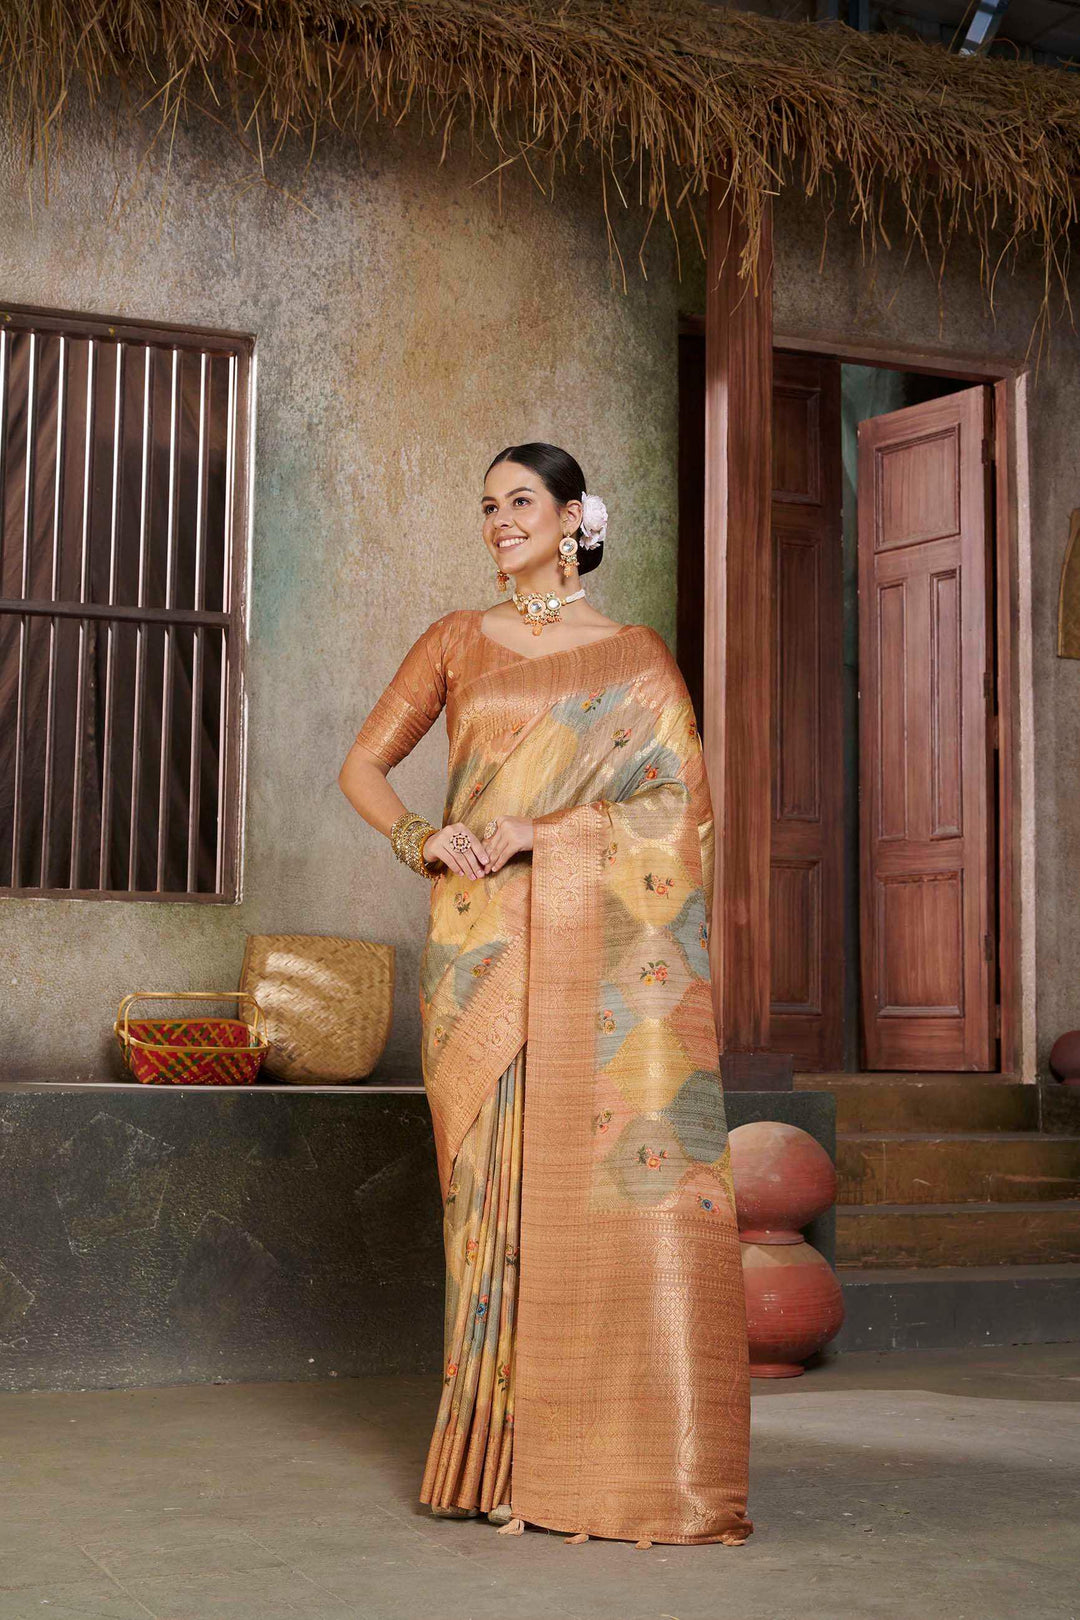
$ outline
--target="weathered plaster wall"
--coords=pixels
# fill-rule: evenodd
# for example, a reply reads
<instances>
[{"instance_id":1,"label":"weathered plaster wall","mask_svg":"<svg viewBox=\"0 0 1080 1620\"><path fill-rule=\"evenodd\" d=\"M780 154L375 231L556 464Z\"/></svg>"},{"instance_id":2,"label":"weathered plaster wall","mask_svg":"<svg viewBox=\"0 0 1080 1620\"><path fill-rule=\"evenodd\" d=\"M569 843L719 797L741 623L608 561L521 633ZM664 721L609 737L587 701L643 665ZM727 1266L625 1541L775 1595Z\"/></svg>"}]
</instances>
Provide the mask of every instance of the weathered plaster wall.
<instances>
[{"instance_id":1,"label":"weathered plaster wall","mask_svg":"<svg viewBox=\"0 0 1080 1620\"><path fill-rule=\"evenodd\" d=\"M702 308L702 276L687 234L681 286L662 230L650 239L647 282L629 265L629 292L611 286L598 190L590 180L564 179L552 204L520 178L505 186L502 212L484 160L459 153L440 168L437 148L410 127L369 131L364 151L326 142L307 172L281 164L274 178L305 193L302 207L258 186L245 190L245 162L206 131L178 134L164 206L159 184L140 189L116 219L108 217L115 186L130 181L142 143L117 149L89 122L73 131L47 207L28 191L11 153L0 157L0 299L250 330L258 336L259 376L255 469L245 900L234 908L18 900L0 904L0 1057L8 1074L100 1074L112 1060L109 1026L119 996L132 987L235 984L245 932L283 929L368 935L399 946L398 1004L386 1072L416 1075L416 971L427 893L347 807L334 782L345 747L412 637L447 608L495 598L473 515L485 459L505 442L537 436L568 443L611 508L613 545L590 591L615 618L647 621L673 639L676 520L676 314ZM1022 831L1032 852L1025 928L1035 955L1039 1059L1060 1030L1080 1024L1080 910L1074 901L1080 853L1080 665L1054 656L1057 580L1080 463L1079 340L1061 324L1029 387L1030 521L1032 708L1024 740L1035 772ZM791 193L776 208L777 332L1024 360L1041 286L1037 265L998 283L996 319L986 316L975 255L962 243L953 250L942 296L927 269L898 251L864 264L857 234L833 218L823 267L820 211ZM395 775L404 800L434 816L442 804L445 738L438 726Z\"/></svg>"},{"instance_id":2,"label":"weathered plaster wall","mask_svg":"<svg viewBox=\"0 0 1080 1620\"><path fill-rule=\"evenodd\" d=\"M502 445L541 437L572 447L611 512L609 556L588 587L603 611L673 636L676 527L676 287L660 230L649 253L649 281L632 273L627 294L611 284L598 188L572 176L550 204L523 176L503 180L504 206L482 160L463 153L439 168L437 147L409 126L370 128L362 152L349 143L324 142L304 176L301 155L274 167L275 181L303 194L303 206L250 181L250 167L236 147L204 129L177 134L169 180L129 189L144 141L117 147L88 118L71 128L47 206L26 184L11 153L0 156L0 300L250 331L258 340L244 902L234 907L10 899L0 903L0 1066L6 1076L104 1074L114 1063L110 1027L120 995L134 988L235 987L246 932L292 930L374 937L398 946L398 999L384 1072L417 1076L416 968L425 925L428 886L394 862L386 843L355 816L335 784L353 734L413 639L443 611L497 600L475 520L484 467ZM440 722L394 777L405 802L437 819L444 799L445 733ZM109 218L118 181L126 206Z\"/></svg>"}]
</instances>

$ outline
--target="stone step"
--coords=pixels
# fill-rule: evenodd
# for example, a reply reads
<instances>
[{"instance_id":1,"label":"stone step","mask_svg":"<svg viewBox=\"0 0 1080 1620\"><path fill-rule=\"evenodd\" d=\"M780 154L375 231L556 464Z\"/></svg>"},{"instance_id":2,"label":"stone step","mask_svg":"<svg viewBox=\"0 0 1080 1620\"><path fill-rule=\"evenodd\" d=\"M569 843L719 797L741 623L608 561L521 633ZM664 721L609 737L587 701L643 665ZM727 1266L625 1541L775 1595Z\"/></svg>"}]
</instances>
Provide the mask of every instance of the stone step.
<instances>
[{"instance_id":1,"label":"stone step","mask_svg":"<svg viewBox=\"0 0 1080 1620\"><path fill-rule=\"evenodd\" d=\"M836 1099L838 1132L953 1132L972 1133L1036 1130L1039 1124L1039 1098L1037 1086L993 1076L969 1074L800 1074L795 1077L796 1090L828 1090Z\"/></svg>"},{"instance_id":2,"label":"stone step","mask_svg":"<svg viewBox=\"0 0 1080 1620\"><path fill-rule=\"evenodd\" d=\"M1064 1085L1046 1075L1037 1082L1040 1095L1040 1129L1047 1132L1080 1135L1080 1087Z\"/></svg>"},{"instance_id":3,"label":"stone step","mask_svg":"<svg viewBox=\"0 0 1080 1620\"><path fill-rule=\"evenodd\" d=\"M844 1133L837 1140L838 1200L848 1205L1026 1202L1080 1199L1080 1136L1000 1131L980 1134L952 1133L946 1135L878 1132Z\"/></svg>"},{"instance_id":4,"label":"stone step","mask_svg":"<svg viewBox=\"0 0 1080 1620\"><path fill-rule=\"evenodd\" d=\"M956 1349L1080 1341L1080 1263L1059 1264L848 1270L840 1272L846 1313L844 1325L826 1351Z\"/></svg>"},{"instance_id":5,"label":"stone step","mask_svg":"<svg viewBox=\"0 0 1080 1620\"><path fill-rule=\"evenodd\" d=\"M978 1266L1074 1263L1080 1260L1080 1198L1045 1202L845 1205L837 1205L837 1268Z\"/></svg>"}]
</instances>

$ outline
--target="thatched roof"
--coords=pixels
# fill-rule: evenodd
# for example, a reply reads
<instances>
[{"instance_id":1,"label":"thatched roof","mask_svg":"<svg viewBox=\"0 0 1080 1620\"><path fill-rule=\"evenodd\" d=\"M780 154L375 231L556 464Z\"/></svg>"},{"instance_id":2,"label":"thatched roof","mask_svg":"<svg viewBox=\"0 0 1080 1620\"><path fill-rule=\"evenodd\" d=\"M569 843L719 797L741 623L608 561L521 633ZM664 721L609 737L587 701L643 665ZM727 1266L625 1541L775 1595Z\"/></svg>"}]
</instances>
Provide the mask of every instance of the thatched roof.
<instances>
[{"instance_id":1,"label":"thatched roof","mask_svg":"<svg viewBox=\"0 0 1080 1620\"><path fill-rule=\"evenodd\" d=\"M753 226L767 194L790 184L839 194L876 236L885 210L898 202L910 228L930 252L940 251L958 228L972 232L983 247L985 266L1005 247L1034 243L1045 257L1049 282L1062 268L1080 180L1080 77L1044 67L957 55L906 37L773 21L688 0L535 0L105 0L0 0L0 66L10 117L28 155L55 147L69 88L80 80L96 99L124 81L165 130L197 111L237 126L262 163L291 136L310 142L327 127L361 134L372 113L394 117L417 106L445 139L464 126L489 145L497 161L516 162L544 184L567 158L599 162L608 209L629 193L645 202L650 220L700 201L711 173L729 172Z\"/></svg>"}]
</instances>

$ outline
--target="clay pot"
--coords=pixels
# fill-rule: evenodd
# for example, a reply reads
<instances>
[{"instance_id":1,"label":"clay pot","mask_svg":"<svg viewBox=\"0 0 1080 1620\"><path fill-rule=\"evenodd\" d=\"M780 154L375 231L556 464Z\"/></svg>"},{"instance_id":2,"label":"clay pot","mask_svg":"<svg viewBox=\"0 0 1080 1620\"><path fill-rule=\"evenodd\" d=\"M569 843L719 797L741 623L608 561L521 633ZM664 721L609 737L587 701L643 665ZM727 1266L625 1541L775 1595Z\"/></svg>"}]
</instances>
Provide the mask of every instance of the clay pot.
<instances>
[{"instance_id":1,"label":"clay pot","mask_svg":"<svg viewBox=\"0 0 1080 1620\"><path fill-rule=\"evenodd\" d=\"M824 1257L804 1240L800 1229L831 1207L836 1198L837 1178L833 1162L821 1144L801 1128L775 1121L755 1121L730 1132L731 1161L743 1261L751 1376L761 1377L794 1377L803 1373L803 1361L836 1335L845 1318L841 1283Z\"/></svg>"},{"instance_id":2,"label":"clay pot","mask_svg":"<svg viewBox=\"0 0 1080 1620\"><path fill-rule=\"evenodd\" d=\"M1061 1035L1055 1042L1049 1055L1049 1065L1052 1072L1063 1084L1075 1088L1080 1088L1080 1031L1074 1030Z\"/></svg>"},{"instance_id":3,"label":"clay pot","mask_svg":"<svg viewBox=\"0 0 1080 1620\"><path fill-rule=\"evenodd\" d=\"M777 1121L756 1121L736 1128L730 1132L731 1163L740 1236L746 1242L781 1245L802 1243L801 1229L836 1202L837 1174L828 1152L803 1129Z\"/></svg>"},{"instance_id":4,"label":"clay pot","mask_svg":"<svg viewBox=\"0 0 1080 1620\"><path fill-rule=\"evenodd\" d=\"M743 1242L742 1251L751 1377L794 1377L804 1373L803 1361L835 1336L844 1321L844 1307L840 1282L823 1255L801 1239L796 1245Z\"/></svg>"}]
</instances>

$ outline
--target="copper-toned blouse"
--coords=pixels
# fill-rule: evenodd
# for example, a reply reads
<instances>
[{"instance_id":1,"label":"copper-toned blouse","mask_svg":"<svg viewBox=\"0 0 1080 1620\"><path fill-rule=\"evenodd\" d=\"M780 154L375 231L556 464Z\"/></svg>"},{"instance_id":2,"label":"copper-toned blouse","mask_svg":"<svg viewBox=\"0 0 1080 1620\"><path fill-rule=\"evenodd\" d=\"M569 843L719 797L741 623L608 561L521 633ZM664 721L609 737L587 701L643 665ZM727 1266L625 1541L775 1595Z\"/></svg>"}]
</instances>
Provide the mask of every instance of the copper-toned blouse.
<instances>
[{"instance_id":1,"label":"copper-toned blouse","mask_svg":"<svg viewBox=\"0 0 1080 1620\"><path fill-rule=\"evenodd\" d=\"M537 662L551 654L523 655L490 638L481 628L484 609L462 609L449 612L429 626L407 652L393 678L358 731L356 740L391 767L401 762L428 731L457 690L489 671L524 661ZM625 625L596 639L604 642L643 626Z\"/></svg>"}]
</instances>

